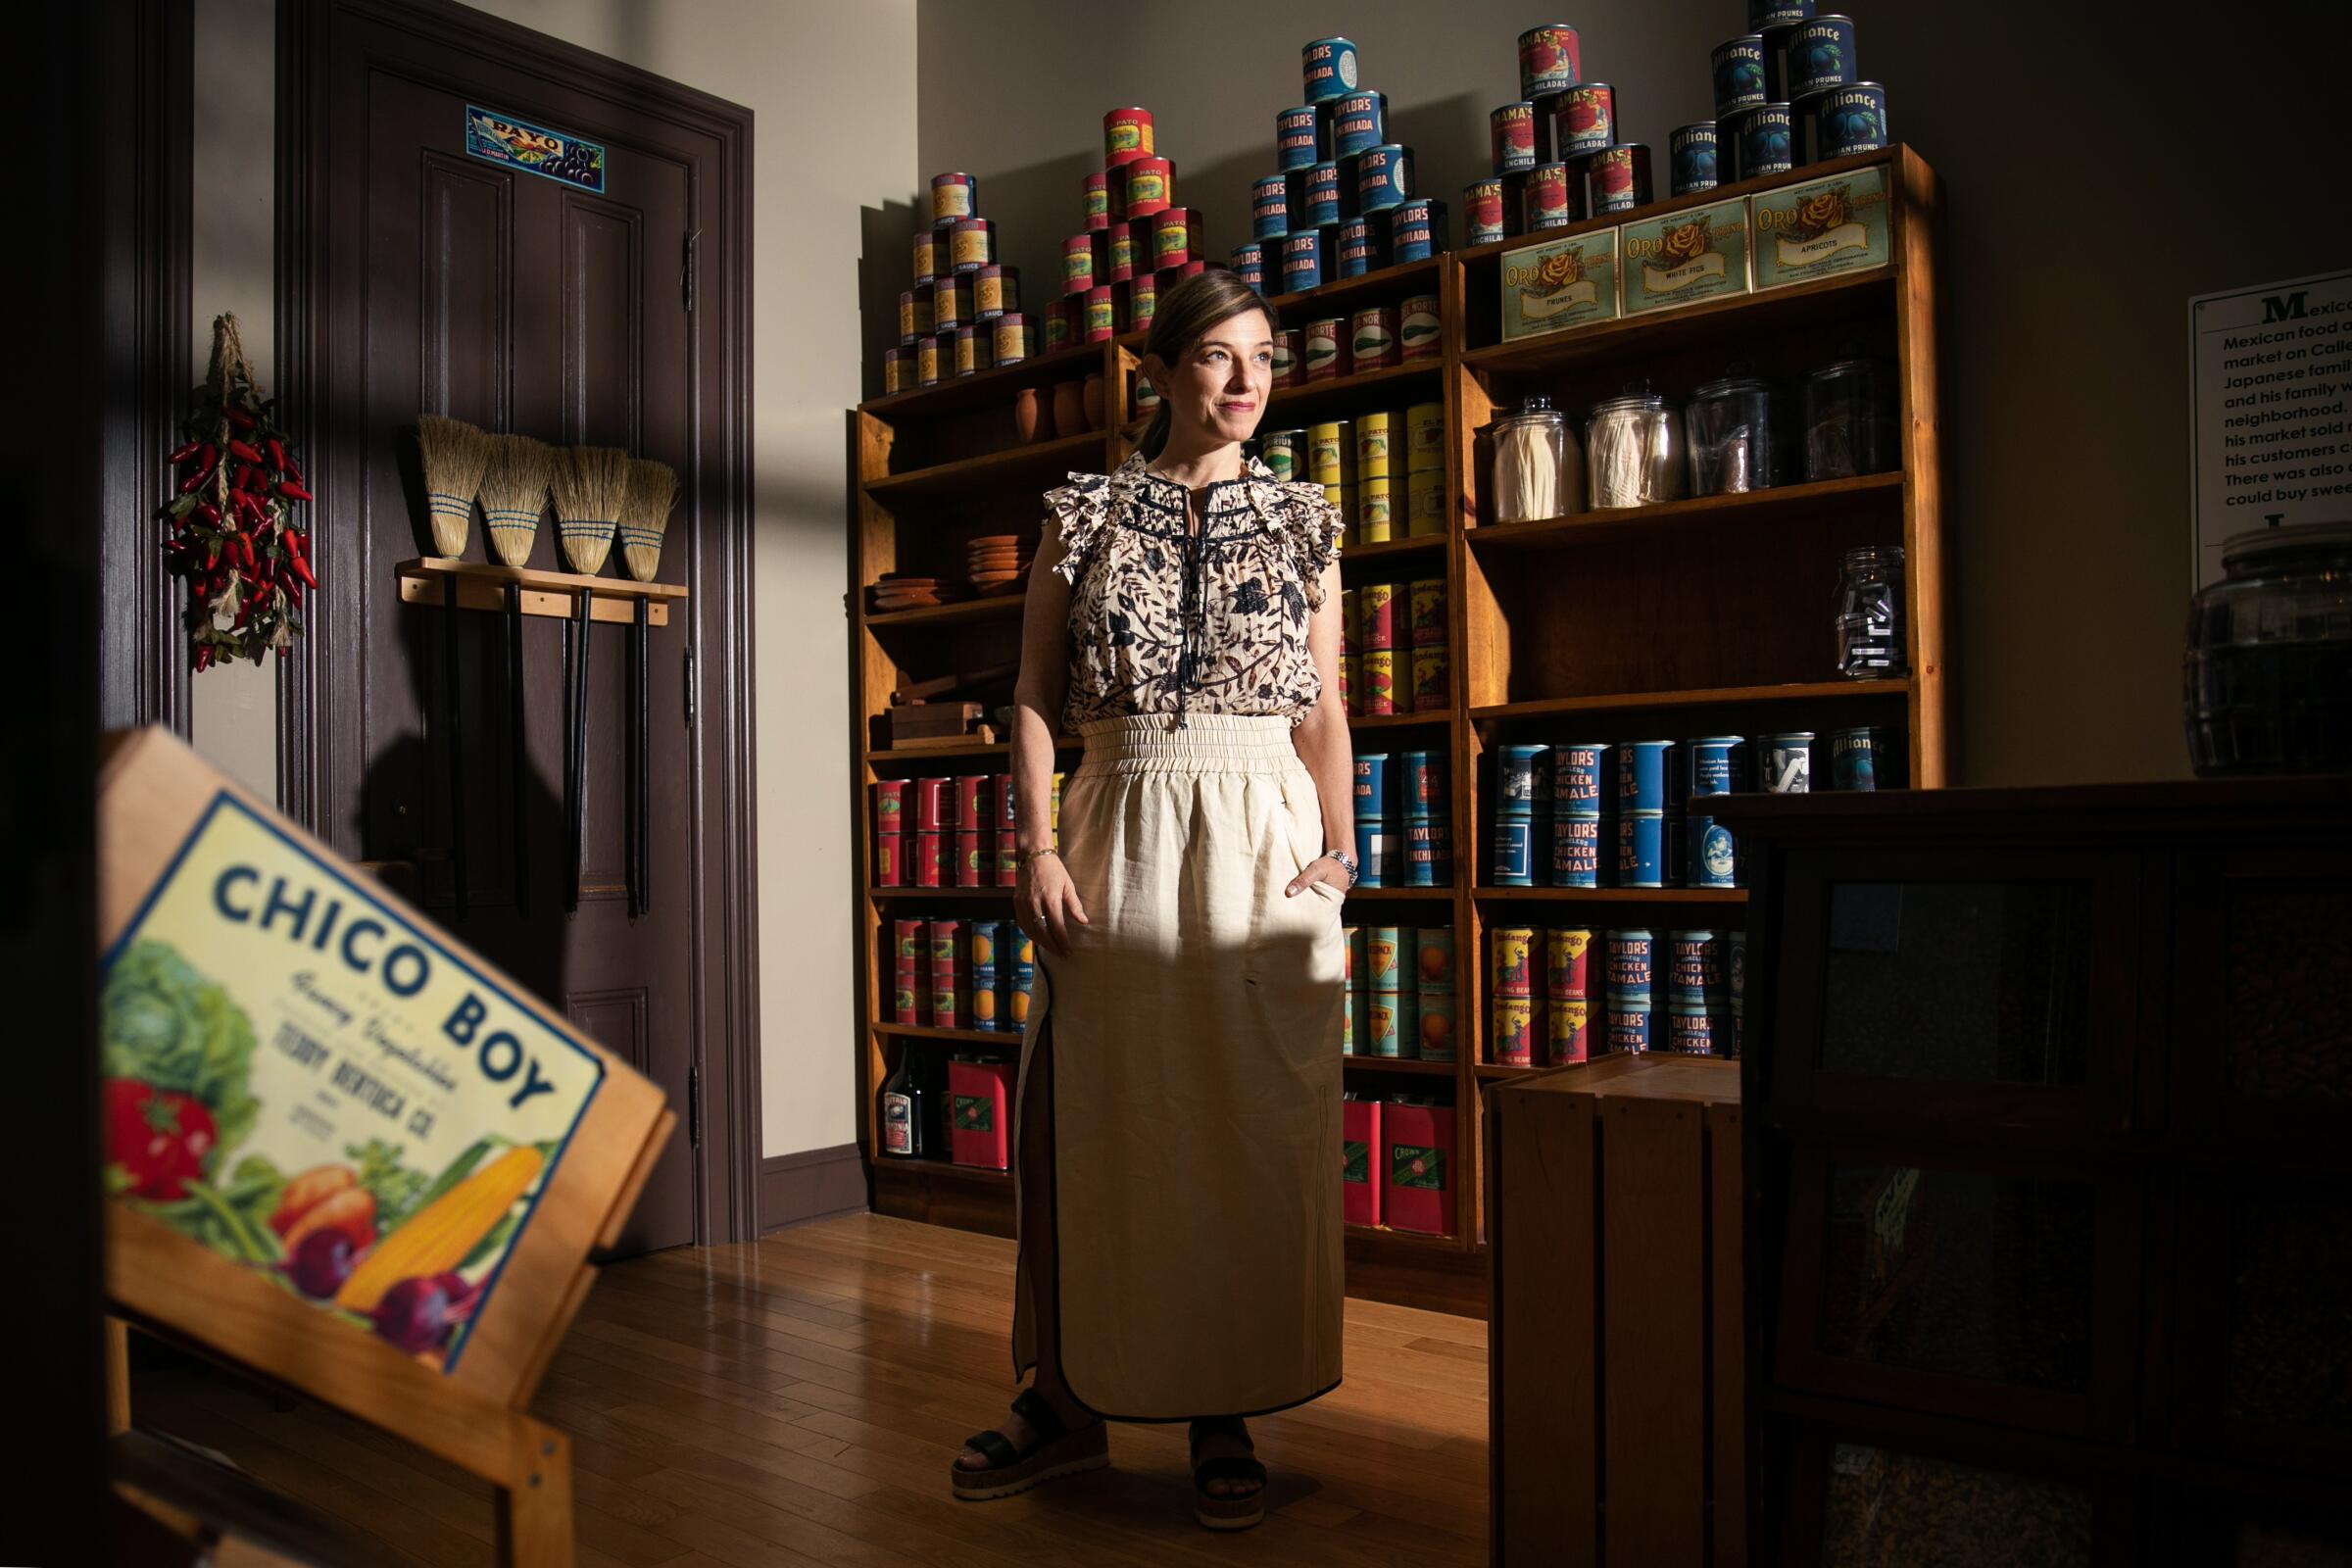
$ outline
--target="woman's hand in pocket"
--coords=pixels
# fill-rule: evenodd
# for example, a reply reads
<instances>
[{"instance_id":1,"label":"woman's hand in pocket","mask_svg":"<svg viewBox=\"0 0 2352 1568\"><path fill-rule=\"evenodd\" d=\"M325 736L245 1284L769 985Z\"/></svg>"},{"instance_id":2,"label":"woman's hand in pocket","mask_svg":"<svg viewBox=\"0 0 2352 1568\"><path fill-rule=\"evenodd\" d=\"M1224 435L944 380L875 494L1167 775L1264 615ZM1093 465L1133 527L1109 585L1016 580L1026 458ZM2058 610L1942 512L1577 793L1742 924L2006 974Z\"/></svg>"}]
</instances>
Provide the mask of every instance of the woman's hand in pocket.
<instances>
[{"instance_id":1,"label":"woman's hand in pocket","mask_svg":"<svg viewBox=\"0 0 2352 1568\"><path fill-rule=\"evenodd\" d=\"M1304 894L1312 885L1321 884L1335 897L1344 900L1348 892L1349 878L1347 869L1338 861L1327 856L1320 856L1307 861L1298 875L1285 886L1286 898Z\"/></svg>"},{"instance_id":2,"label":"woman's hand in pocket","mask_svg":"<svg viewBox=\"0 0 2352 1568\"><path fill-rule=\"evenodd\" d=\"M1014 900L1016 923L1030 939L1054 956L1067 955L1069 925L1089 923L1075 885L1057 854L1046 854L1023 860L1017 877Z\"/></svg>"}]
</instances>

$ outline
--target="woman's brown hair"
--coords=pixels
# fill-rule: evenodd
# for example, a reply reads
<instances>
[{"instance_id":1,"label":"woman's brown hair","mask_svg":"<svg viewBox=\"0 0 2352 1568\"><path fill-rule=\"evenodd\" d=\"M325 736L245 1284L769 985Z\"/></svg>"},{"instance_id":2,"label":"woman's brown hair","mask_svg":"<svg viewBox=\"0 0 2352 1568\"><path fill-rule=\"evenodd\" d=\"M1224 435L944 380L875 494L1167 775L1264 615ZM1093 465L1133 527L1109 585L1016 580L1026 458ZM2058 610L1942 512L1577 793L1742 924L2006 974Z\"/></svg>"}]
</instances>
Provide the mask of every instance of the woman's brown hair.
<instances>
[{"instance_id":1,"label":"woman's brown hair","mask_svg":"<svg viewBox=\"0 0 2352 1568\"><path fill-rule=\"evenodd\" d=\"M1144 349L1145 357L1156 355L1170 368L1214 326L1252 308L1265 314L1271 331L1280 332L1279 318L1263 297L1230 270L1211 268L1190 277L1159 298ZM1170 404L1164 391L1137 449L1147 462L1155 459L1163 449L1171 426Z\"/></svg>"}]
</instances>

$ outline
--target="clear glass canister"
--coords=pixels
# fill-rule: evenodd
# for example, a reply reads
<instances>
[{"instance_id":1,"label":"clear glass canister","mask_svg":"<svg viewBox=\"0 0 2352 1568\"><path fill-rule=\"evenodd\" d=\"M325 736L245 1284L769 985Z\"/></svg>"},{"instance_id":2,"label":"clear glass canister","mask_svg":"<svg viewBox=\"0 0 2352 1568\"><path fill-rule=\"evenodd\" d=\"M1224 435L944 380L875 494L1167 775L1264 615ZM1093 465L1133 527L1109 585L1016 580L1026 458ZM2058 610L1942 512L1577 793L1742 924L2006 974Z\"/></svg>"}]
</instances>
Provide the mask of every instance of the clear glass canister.
<instances>
[{"instance_id":1,"label":"clear glass canister","mask_svg":"<svg viewBox=\"0 0 2352 1568\"><path fill-rule=\"evenodd\" d=\"M1686 415L1690 493L1697 497L1749 492L1785 482L1785 466L1780 457L1785 442L1779 414L1780 394L1769 381L1734 370L1723 378L1695 388Z\"/></svg>"},{"instance_id":2,"label":"clear glass canister","mask_svg":"<svg viewBox=\"0 0 2352 1568\"><path fill-rule=\"evenodd\" d=\"M1491 521L1506 523L1557 516L1578 510L1583 488L1581 454L1565 416L1552 408L1547 397L1537 395L1526 398L1520 412L1496 418L1483 432L1491 447Z\"/></svg>"},{"instance_id":3,"label":"clear glass canister","mask_svg":"<svg viewBox=\"0 0 2352 1568\"><path fill-rule=\"evenodd\" d=\"M1900 545L1858 547L1841 555L1835 615L1839 671L1849 679L1897 678L1908 673L1903 602L1904 553Z\"/></svg>"},{"instance_id":4,"label":"clear glass canister","mask_svg":"<svg viewBox=\"0 0 2352 1568\"><path fill-rule=\"evenodd\" d=\"M2183 667L2184 723L2193 767L2199 775L2352 770L2352 521L2277 527L2234 537L2224 546L2224 578L2200 590L2192 599Z\"/></svg>"},{"instance_id":5,"label":"clear glass canister","mask_svg":"<svg viewBox=\"0 0 2352 1568\"><path fill-rule=\"evenodd\" d=\"M1811 482L1888 471L1898 466L1894 389L1886 368L1876 362L1856 359L1838 362L1811 372L1804 382L1805 478Z\"/></svg>"},{"instance_id":6,"label":"clear glass canister","mask_svg":"<svg viewBox=\"0 0 2352 1568\"><path fill-rule=\"evenodd\" d=\"M1590 505L1595 510L1649 505L1683 498L1686 478L1680 414L1665 398L1638 385L1619 397L1597 404L1587 420L1586 455Z\"/></svg>"}]
</instances>

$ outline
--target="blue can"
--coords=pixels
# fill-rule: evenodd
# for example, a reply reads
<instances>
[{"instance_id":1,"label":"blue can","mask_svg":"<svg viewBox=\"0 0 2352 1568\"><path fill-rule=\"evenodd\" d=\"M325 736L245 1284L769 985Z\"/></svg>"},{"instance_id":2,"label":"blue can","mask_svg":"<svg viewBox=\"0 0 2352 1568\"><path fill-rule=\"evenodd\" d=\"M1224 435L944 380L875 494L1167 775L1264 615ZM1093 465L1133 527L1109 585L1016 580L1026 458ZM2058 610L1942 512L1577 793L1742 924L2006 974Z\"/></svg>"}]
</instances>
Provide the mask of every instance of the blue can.
<instances>
[{"instance_id":1,"label":"blue can","mask_svg":"<svg viewBox=\"0 0 2352 1568\"><path fill-rule=\"evenodd\" d=\"M1718 117L1767 102L1763 41L1759 33L1750 33L1722 42L1711 51L1715 111Z\"/></svg>"},{"instance_id":2,"label":"blue can","mask_svg":"<svg viewBox=\"0 0 2352 1568\"><path fill-rule=\"evenodd\" d=\"M1540 757L1548 749L1541 745L1507 744L1498 748L1496 767L1498 813L1505 816L1528 817L1534 813L1535 790Z\"/></svg>"},{"instance_id":3,"label":"blue can","mask_svg":"<svg viewBox=\"0 0 2352 1568\"><path fill-rule=\"evenodd\" d=\"M1388 266L1387 223L1378 218L1359 218L1342 221L1338 226L1338 276L1342 278L1360 276Z\"/></svg>"},{"instance_id":4,"label":"blue can","mask_svg":"<svg viewBox=\"0 0 2352 1568\"><path fill-rule=\"evenodd\" d=\"M1629 888L1663 888L1666 884L1664 872L1667 861L1666 818L1658 812L1626 812L1618 821L1617 886Z\"/></svg>"},{"instance_id":5,"label":"blue can","mask_svg":"<svg viewBox=\"0 0 2352 1568\"><path fill-rule=\"evenodd\" d=\"M1834 787L1840 791L1870 791L1902 787L1905 781L1904 751L1901 735L1888 727L1875 726L1834 731L1830 738Z\"/></svg>"},{"instance_id":6,"label":"blue can","mask_svg":"<svg viewBox=\"0 0 2352 1568\"><path fill-rule=\"evenodd\" d=\"M1325 230L1319 227L1294 231L1281 240L1283 291L1295 293L1319 288L1324 281L1323 261L1323 239Z\"/></svg>"},{"instance_id":7,"label":"blue can","mask_svg":"<svg viewBox=\"0 0 2352 1568\"><path fill-rule=\"evenodd\" d=\"M1710 120L1678 127L1669 136L1670 196L1679 197L1714 189L1719 183L1717 123Z\"/></svg>"},{"instance_id":8,"label":"blue can","mask_svg":"<svg viewBox=\"0 0 2352 1568\"><path fill-rule=\"evenodd\" d=\"M1386 94L1376 90L1358 90L1344 94L1333 101L1331 113L1332 153L1335 158L1347 158L1383 143L1385 138Z\"/></svg>"},{"instance_id":9,"label":"blue can","mask_svg":"<svg viewBox=\"0 0 2352 1568\"><path fill-rule=\"evenodd\" d=\"M1750 30L1760 32L1764 27L1800 23L1813 16L1813 0L1748 0L1748 25Z\"/></svg>"},{"instance_id":10,"label":"blue can","mask_svg":"<svg viewBox=\"0 0 2352 1568\"><path fill-rule=\"evenodd\" d=\"M1388 817L1390 754L1381 753L1358 753L1354 759L1353 812L1359 818L1384 818Z\"/></svg>"},{"instance_id":11,"label":"blue can","mask_svg":"<svg viewBox=\"0 0 2352 1568\"><path fill-rule=\"evenodd\" d=\"M1398 205L1413 195L1413 162L1411 149L1405 145L1384 143L1369 147L1355 155L1355 187L1359 212L1366 214L1385 211Z\"/></svg>"},{"instance_id":12,"label":"blue can","mask_svg":"<svg viewBox=\"0 0 2352 1568\"><path fill-rule=\"evenodd\" d=\"M1692 799L1740 792L1748 789L1747 774L1748 757L1745 739L1735 736L1697 738L1687 743L1689 758L1689 797Z\"/></svg>"},{"instance_id":13,"label":"blue can","mask_svg":"<svg viewBox=\"0 0 2352 1568\"><path fill-rule=\"evenodd\" d=\"M1396 264L1424 261L1447 249L1447 205L1439 199L1415 197L1400 204L1390 214L1391 235L1391 258Z\"/></svg>"},{"instance_id":14,"label":"blue can","mask_svg":"<svg viewBox=\"0 0 2352 1568\"><path fill-rule=\"evenodd\" d=\"M1815 737L1814 732L1787 732L1759 737L1757 744L1761 782L1767 793L1809 793L1811 751Z\"/></svg>"},{"instance_id":15,"label":"blue can","mask_svg":"<svg viewBox=\"0 0 2352 1568\"><path fill-rule=\"evenodd\" d=\"M1303 169L1321 161L1327 156L1319 114L1312 104L1280 111L1277 117L1278 167L1286 172Z\"/></svg>"},{"instance_id":16,"label":"blue can","mask_svg":"<svg viewBox=\"0 0 2352 1568\"><path fill-rule=\"evenodd\" d=\"M1727 1037L1728 1011L1700 1006L1676 1006L1670 1008L1665 1050L1688 1054L1708 1056L1736 1054L1737 1047Z\"/></svg>"},{"instance_id":17,"label":"blue can","mask_svg":"<svg viewBox=\"0 0 2352 1568\"><path fill-rule=\"evenodd\" d=\"M1886 89L1876 82L1853 82L1807 95L1794 105L1792 114L1801 151L1807 164L1882 149L1889 144Z\"/></svg>"},{"instance_id":18,"label":"blue can","mask_svg":"<svg viewBox=\"0 0 2352 1568\"><path fill-rule=\"evenodd\" d=\"M1744 931L1730 931L1725 934L1726 945L1725 965L1728 997L1735 1013L1743 1007L1746 939Z\"/></svg>"},{"instance_id":19,"label":"blue can","mask_svg":"<svg viewBox=\"0 0 2352 1568\"><path fill-rule=\"evenodd\" d=\"M1711 930L1679 930L1668 933L1667 989L1670 1005L1707 1005L1719 1004L1725 996L1724 963L1726 947L1721 934Z\"/></svg>"},{"instance_id":20,"label":"blue can","mask_svg":"<svg viewBox=\"0 0 2352 1568\"><path fill-rule=\"evenodd\" d=\"M1532 886L1532 851L1534 822L1529 816L1497 817L1494 826L1490 881L1494 886Z\"/></svg>"},{"instance_id":21,"label":"blue can","mask_svg":"<svg viewBox=\"0 0 2352 1568\"><path fill-rule=\"evenodd\" d=\"M1356 46L1344 36L1313 40L1301 48L1304 94L1309 103L1318 104L1338 98L1355 88L1358 81Z\"/></svg>"},{"instance_id":22,"label":"blue can","mask_svg":"<svg viewBox=\"0 0 2352 1568\"><path fill-rule=\"evenodd\" d=\"M1396 755L1403 815L1407 820L1446 815L1447 797L1446 785L1447 763L1444 755L1428 751L1410 751Z\"/></svg>"},{"instance_id":23,"label":"blue can","mask_svg":"<svg viewBox=\"0 0 2352 1568\"><path fill-rule=\"evenodd\" d=\"M1790 98L1848 84L1859 80L1855 23L1840 14L1820 14L1798 24L1788 40L1786 89Z\"/></svg>"},{"instance_id":24,"label":"blue can","mask_svg":"<svg viewBox=\"0 0 2352 1568\"><path fill-rule=\"evenodd\" d=\"M1611 1053L1632 1054L1645 1053L1651 1050L1651 1007L1647 1002L1611 996L1606 1002L1607 1047Z\"/></svg>"},{"instance_id":25,"label":"blue can","mask_svg":"<svg viewBox=\"0 0 2352 1568\"><path fill-rule=\"evenodd\" d=\"M1552 821L1550 885L1557 887L1592 888L1599 886L1600 856L1604 835L1611 844L1616 836L1612 822L1596 814L1556 815Z\"/></svg>"},{"instance_id":26,"label":"blue can","mask_svg":"<svg viewBox=\"0 0 2352 1568\"><path fill-rule=\"evenodd\" d=\"M1688 818L1687 834L1689 853L1686 881L1691 887L1726 888L1740 886L1735 836L1729 828L1712 816L1693 811Z\"/></svg>"},{"instance_id":27,"label":"blue can","mask_svg":"<svg viewBox=\"0 0 2352 1568\"><path fill-rule=\"evenodd\" d=\"M1654 972L1653 956L1654 942L1651 930L1640 928L1621 928L1607 931L1604 945L1606 992L1610 996L1647 1001L1652 995Z\"/></svg>"},{"instance_id":28,"label":"blue can","mask_svg":"<svg viewBox=\"0 0 2352 1568\"><path fill-rule=\"evenodd\" d=\"M1666 740L1620 742L1614 750L1617 762L1617 806L1622 811L1662 813L1672 801L1679 804L1681 793L1676 743Z\"/></svg>"},{"instance_id":29,"label":"blue can","mask_svg":"<svg viewBox=\"0 0 2352 1568\"><path fill-rule=\"evenodd\" d=\"M1452 882L1450 825L1445 816L1431 817L1407 817L1405 824L1405 868L1404 885L1426 887L1449 886Z\"/></svg>"},{"instance_id":30,"label":"blue can","mask_svg":"<svg viewBox=\"0 0 2352 1568\"><path fill-rule=\"evenodd\" d=\"M1355 824L1356 849L1360 886L1375 887L1386 885L1391 869L1390 853L1394 840L1388 824L1383 819L1359 817Z\"/></svg>"},{"instance_id":31,"label":"blue can","mask_svg":"<svg viewBox=\"0 0 2352 1568\"><path fill-rule=\"evenodd\" d=\"M1750 108L1731 117L1719 117L1719 124L1737 122L1736 175L1741 180L1788 172L1793 167L1792 118L1789 103L1772 102Z\"/></svg>"},{"instance_id":32,"label":"blue can","mask_svg":"<svg viewBox=\"0 0 2352 1568\"><path fill-rule=\"evenodd\" d=\"M1288 205L1289 181L1286 175L1278 173L1254 180L1251 187L1252 236L1260 240L1279 238L1289 231Z\"/></svg>"},{"instance_id":33,"label":"blue can","mask_svg":"<svg viewBox=\"0 0 2352 1568\"><path fill-rule=\"evenodd\" d=\"M1251 242L1234 248L1231 254L1231 269L1239 278L1262 296L1266 293L1264 248L1261 243Z\"/></svg>"},{"instance_id":34,"label":"blue can","mask_svg":"<svg viewBox=\"0 0 2352 1568\"><path fill-rule=\"evenodd\" d=\"M1341 166L1335 161L1317 162L1292 176L1298 181L1291 198L1293 231L1335 224L1352 213L1343 213Z\"/></svg>"}]
</instances>

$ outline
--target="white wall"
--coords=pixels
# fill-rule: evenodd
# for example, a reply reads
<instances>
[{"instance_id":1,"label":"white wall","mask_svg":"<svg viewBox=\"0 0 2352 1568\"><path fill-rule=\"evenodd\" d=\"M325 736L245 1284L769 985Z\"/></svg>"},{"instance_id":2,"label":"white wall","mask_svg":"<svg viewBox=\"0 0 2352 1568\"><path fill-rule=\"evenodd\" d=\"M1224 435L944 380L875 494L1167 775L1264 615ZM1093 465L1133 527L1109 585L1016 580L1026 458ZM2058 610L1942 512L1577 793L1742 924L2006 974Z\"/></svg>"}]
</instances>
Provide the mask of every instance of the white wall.
<instances>
[{"instance_id":1,"label":"white wall","mask_svg":"<svg viewBox=\"0 0 2352 1568\"><path fill-rule=\"evenodd\" d=\"M775 1155L853 1142L856 1136L850 844L842 821L849 799L845 612L847 511L843 410L860 399L859 254L862 210L910 202L915 185L913 0L496 0L480 9L750 108L754 112L753 371L755 711L759 797L763 1153ZM235 309L265 381L270 374L271 107L268 88L271 0L197 0L196 313L206 329L219 309ZM274 674L198 678L195 737L200 750L273 794ZM207 67L234 47L237 69Z\"/></svg>"}]
</instances>

